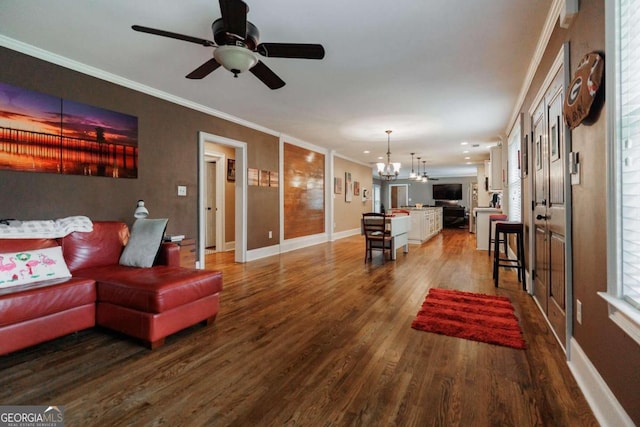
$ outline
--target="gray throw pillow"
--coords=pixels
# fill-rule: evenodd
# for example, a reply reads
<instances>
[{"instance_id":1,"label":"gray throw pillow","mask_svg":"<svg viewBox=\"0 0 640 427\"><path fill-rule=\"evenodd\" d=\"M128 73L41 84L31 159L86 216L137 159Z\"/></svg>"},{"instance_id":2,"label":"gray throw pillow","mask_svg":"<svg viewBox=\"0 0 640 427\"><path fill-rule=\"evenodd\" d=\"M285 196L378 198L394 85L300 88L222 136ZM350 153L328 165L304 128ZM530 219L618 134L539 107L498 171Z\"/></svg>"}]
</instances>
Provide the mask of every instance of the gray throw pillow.
<instances>
[{"instance_id":1,"label":"gray throw pillow","mask_svg":"<svg viewBox=\"0 0 640 427\"><path fill-rule=\"evenodd\" d=\"M119 261L120 265L136 267L151 267L159 250L166 227L169 219L137 219L133 224L129 240L122 253Z\"/></svg>"}]
</instances>

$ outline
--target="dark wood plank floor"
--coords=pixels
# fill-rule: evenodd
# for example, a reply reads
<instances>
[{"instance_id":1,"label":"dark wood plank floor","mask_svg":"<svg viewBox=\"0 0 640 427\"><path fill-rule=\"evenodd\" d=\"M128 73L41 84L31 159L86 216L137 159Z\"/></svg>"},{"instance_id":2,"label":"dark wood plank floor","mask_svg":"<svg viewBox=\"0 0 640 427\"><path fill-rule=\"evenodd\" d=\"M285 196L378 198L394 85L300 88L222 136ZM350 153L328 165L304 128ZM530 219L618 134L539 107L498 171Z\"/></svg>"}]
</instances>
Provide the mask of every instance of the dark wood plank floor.
<instances>
[{"instance_id":1,"label":"dark wood plank floor","mask_svg":"<svg viewBox=\"0 0 640 427\"><path fill-rule=\"evenodd\" d=\"M521 291L514 272L504 272L500 289L494 289L487 252L475 250L474 235L460 229L448 229L422 246L412 245L407 256L398 251L398 260L384 262L378 252L371 264L364 264L364 243L360 235L245 264L233 264L230 254L210 254L208 260L224 272L224 289L219 316L211 327L195 326L168 338L164 346L152 352L128 338L100 329L84 331L0 358L0 404L30 404L63 405L68 426L172 425L199 426L565 426L596 426L596 421L570 373L563 354L530 296ZM529 348L523 351L413 330L410 325L431 286L509 296L515 307Z\"/></svg>"}]
</instances>

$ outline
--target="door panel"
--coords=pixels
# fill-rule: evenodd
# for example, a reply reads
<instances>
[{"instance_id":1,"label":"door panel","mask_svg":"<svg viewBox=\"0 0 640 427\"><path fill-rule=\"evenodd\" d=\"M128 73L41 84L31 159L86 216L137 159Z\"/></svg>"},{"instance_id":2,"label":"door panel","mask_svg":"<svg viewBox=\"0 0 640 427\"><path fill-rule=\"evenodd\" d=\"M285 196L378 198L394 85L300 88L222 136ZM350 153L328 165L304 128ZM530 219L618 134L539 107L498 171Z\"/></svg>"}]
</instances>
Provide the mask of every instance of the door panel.
<instances>
[{"instance_id":1,"label":"door panel","mask_svg":"<svg viewBox=\"0 0 640 427\"><path fill-rule=\"evenodd\" d=\"M566 322L566 295L565 272L565 227L564 166L564 127L562 115L563 93L562 87L563 77L562 68L557 75L545 98L548 99L548 138L550 142L549 147L549 204L547 212L547 226L549 237L550 283L549 319L562 345L565 345L567 323Z\"/></svg>"},{"instance_id":2,"label":"door panel","mask_svg":"<svg viewBox=\"0 0 640 427\"><path fill-rule=\"evenodd\" d=\"M543 102L537 107L532 119L533 141L534 197L533 201L534 215L533 214L534 221L533 228L535 249L534 253L533 268L535 272L533 283L534 283L534 296L545 314L546 313L548 304L548 270L547 253L545 249L547 240L546 225L546 220L542 218L546 216L546 204L547 184L545 178L544 158L543 154L545 151L545 132L546 128L544 103Z\"/></svg>"},{"instance_id":3,"label":"door panel","mask_svg":"<svg viewBox=\"0 0 640 427\"><path fill-rule=\"evenodd\" d=\"M534 266L535 272L534 295L548 320L561 345L565 346L567 324L566 313L566 285L565 232L566 228L564 183L566 178L564 164L564 123L562 115L563 91L563 69L562 66L553 79L536 109L532 119L534 150L534 208L535 252Z\"/></svg>"}]
</instances>

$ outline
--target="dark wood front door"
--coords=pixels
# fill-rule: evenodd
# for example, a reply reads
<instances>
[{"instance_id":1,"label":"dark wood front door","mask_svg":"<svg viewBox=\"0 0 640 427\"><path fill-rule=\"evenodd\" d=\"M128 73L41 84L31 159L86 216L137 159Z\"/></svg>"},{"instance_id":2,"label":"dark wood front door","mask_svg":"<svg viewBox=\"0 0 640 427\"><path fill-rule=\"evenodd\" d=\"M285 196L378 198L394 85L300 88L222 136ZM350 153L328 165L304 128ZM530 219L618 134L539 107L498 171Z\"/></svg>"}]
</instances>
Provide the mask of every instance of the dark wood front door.
<instances>
[{"instance_id":1,"label":"dark wood front door","mask_svg":"<svg viewBox=\"0 0 640 427\"><path fill-rule=\"evenodd\" d=\"M548 319L561 345L565 348L567 327L566 302L567 291L566 284L565 235L566 225L565 170L564 166L565 148L565 127L562 115L562 106L564 94L563 68L560 67L537 107L532 118L533 143L534 191L533 215L534 245L534 296Z\"/></svg>"}]
</instances>

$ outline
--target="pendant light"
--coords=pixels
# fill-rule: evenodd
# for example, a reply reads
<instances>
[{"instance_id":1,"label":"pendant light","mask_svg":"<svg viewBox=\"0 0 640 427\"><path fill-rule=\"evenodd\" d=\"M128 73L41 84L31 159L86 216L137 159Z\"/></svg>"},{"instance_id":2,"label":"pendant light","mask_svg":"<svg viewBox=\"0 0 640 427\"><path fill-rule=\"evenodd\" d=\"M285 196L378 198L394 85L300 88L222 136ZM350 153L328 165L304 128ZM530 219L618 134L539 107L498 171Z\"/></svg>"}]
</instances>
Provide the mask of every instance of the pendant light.
<instances>
[{"instance_id":1,"label":"pendant light","mask_svg":"<svg viewBox=\"0 0 640 427\"><path fill-rule=\"evenodd\" d=\"M414 170L414 157L415 153L410 153L411 155L411 172L409 178L410 179L416 179L416 174Z\"/></svg>"},{"instance_id":2,"label":"pendant light","mask_svg":"<svg viewBox=\"0 0 640 427\"><path fill-rule=\"evenodd\" d=\"M423 160L424 168L423 176L421 177L421 181L422 183L426 183L428 182L428 178L426 170L426 162L427 161Z\"/></svg>"},{"instance_id":3,"label":"pendant light","mask_svg":"<svg viewBox=\"0 0 640 427\"><path fill-rule=\"evenodd\" d=\"M421 181L420 164L421 157L417 157L418 163L417 161L418 167L418 172L416 176L413 178L417 181Z\"/></svg>"},{"instance_id":4,"label":"pendant light","mask_svg":"<svg viewBox=\"0 0 640 427\"><path fill-rule=\"evenodd\" d=\"M380 178L388 181L397 179L400 169L400 163L398 162L392 163L390 158L391 154L390 149L390 134L393 130L386 130L388 141L387 159L387 163L377 163L377 167Z\"/></svg>"}]
</instances>

